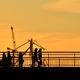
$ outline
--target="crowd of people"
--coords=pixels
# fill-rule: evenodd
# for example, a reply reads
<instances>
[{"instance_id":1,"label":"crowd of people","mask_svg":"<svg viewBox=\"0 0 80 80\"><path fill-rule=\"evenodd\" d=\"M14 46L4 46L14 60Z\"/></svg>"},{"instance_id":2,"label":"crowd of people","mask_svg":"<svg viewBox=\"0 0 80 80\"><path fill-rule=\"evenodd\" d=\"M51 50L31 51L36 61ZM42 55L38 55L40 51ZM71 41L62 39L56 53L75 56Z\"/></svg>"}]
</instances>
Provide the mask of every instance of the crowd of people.
<instances>
[{"instance_id":1,"label":"crowd of people","mask_svg":"<svg viewBox=\"0 0 80 80\"><path fill-rule=\"evenodd\" d=\"M12 60L13 58L10 53L10 51L8 51L6 56L5 52L3 52L2 59L0 61L0 67L13 67L14 64ZM23 61L24 63L23 56L23 55L20 51L18 60L19 62L19 67L23 67Z\"/></svg>"},{"instance_id":2,"label":"crowd of people","mask_svg":"<svg viewBox=\"0 0 80 80\"><path fill-rule=\"evenodd\" d=\"M12 63L12 61L11 63L12 58L9 51L8 52L6 57L5 51L2 56L2 60L0 62L0 66L3 67L11 67Z\"/></svg>"},{"instance_id":3,"label":"crowd of people","mask_svg":"<svg viewBox=\"0 0 80 80\"><path fill-rule=\"evenodd\" d=\"M36 47L35 49L34 52L32 55L32 62L31 67L35 67L37 62L37 65L38 63L37 67L41 67L42 63L42 49L40 47L39 51ZM0 59L0 66L3 67L12 67L13 65L12 58L13 58L10 53L10 51L8 51L7 54L7 56L5 52L3 52L2 59L1 61ZM20 52L19 55L18 59L19 65L19 67L23 67L23 65L24 61L22 52Z\"/></svg>"}]
</instances>

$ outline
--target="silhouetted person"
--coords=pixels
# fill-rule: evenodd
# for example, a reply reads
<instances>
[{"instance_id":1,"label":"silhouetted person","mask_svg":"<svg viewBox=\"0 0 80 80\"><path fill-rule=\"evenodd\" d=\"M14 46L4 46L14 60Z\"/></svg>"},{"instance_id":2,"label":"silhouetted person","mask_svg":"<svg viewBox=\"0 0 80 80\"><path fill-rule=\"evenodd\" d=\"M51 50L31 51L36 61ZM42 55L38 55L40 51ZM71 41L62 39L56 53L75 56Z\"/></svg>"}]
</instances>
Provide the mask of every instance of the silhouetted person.
<instances>
[{"instance_id":1,"label":"silhouetted person","mask_svg":"<svg viewBox=\"0 0 80 80\"><path fill-rule=\"evenodd\" d=\"M40 48L38 52L38 59L39 59L38 63L38 67L41 67L42 63L42 49Z\"/></svg>"},{"instance_id":2,"label":"silhouetted person","mask_svg":"<svg viewBox=\"0 0 80 80\"><path fill-rule=\"evenodd\" d=\"M2 68L3 67L6 67L6 55L4 51L3 53L1 63Z\"/></svg>"},{"instance_id":3,"label":"silhouetted person","mask_svg":"<svg viewBox=\"0 0 80 80\"><path fill-rule=\"evenodd\" d=\"M37 61L38 59L37 56L37 48L35 48L34 55L34 61L38 62Z\"/></svg>"},{"instance_id":4,"label":"silhouetted person","mask_svg":"<svg viewBox=\"0 0 80 80\"><path fill-rule=\"evenodd\" d=\"M35 48L34 53L32 57L32 67L36 66L35 65L35 62L38 62L37 53L37 48Z\"/></svg>"},{"instance_id":5,"label":"silhouetted person","mask_svg":"<svg viewBox=\"0 0 80 80\"><path fill-rule=\"evenodd\" d=\"M24 63L23 56L22 52L21 51L19 54L19 67L23 67L23 61Z\"/></svg>"},{"instance_id":6,"label":"silhouetted person","mask_svg":"<svg viewBox=\"0 0 80 80\"><path fill-rule=\"evenodd\" d=\"M11 64L11 62L12 58L10 54L10 51L8 51L6 60L7 64L6 65L7 67L11 67L12 62Z\"/></svg>"}]
</instances>

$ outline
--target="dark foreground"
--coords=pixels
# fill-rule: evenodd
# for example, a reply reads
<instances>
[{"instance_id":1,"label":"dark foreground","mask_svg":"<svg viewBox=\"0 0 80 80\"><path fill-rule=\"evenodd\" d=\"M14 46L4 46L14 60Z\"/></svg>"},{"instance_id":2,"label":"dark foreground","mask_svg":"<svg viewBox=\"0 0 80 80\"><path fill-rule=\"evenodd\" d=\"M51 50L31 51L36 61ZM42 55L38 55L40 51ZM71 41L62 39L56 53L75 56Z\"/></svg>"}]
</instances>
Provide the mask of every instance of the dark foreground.
<instances>
[{"instance_id":1,"label":"dark foreground","mask_svg":"<svg viewBox=\"0 0 80 80\"><path fill-rule=\"evenodd\" d=\"M63 80L61 79L66 80L67 79L68 80L69 79L70 80L70 78L73 79L71 78L76 78L76 80L77 80L77 77L79 80L80 76L80 68L78 67L55 67L41 68L30 68L26 67L24 68L0 68L0 80L47 80L45 79L52 80L58 80L56 79Z\"/></svg>"}]
</instances>

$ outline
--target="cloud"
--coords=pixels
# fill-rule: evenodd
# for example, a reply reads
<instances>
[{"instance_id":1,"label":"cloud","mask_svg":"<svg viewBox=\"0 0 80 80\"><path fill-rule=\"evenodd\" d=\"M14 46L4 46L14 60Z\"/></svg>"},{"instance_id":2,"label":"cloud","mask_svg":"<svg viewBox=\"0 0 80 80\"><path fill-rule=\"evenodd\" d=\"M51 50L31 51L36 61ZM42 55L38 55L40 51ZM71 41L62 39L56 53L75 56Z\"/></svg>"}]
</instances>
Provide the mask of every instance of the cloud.
<instances>
[{"instance_id":1,"label":"cloud","mask_svg":"<svg viewBox=\"0 0 80 80\"><path fill-rule=\"evenodd\" d=\"M47 3L42 6L42 9L48 11L61 12L67 12L76 13L80 13L80 0L59 0L59 1Z\"/></svg>"}]
</instances>

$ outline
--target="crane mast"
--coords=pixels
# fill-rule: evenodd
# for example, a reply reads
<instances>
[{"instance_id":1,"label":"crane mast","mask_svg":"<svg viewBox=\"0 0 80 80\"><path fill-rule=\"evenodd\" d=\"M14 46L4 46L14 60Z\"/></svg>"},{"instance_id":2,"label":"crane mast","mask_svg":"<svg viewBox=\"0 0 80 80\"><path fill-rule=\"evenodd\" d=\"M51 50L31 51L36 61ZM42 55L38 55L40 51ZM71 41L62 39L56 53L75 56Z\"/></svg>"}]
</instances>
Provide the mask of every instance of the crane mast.
<instances>
[{"instance_id":1,"label":"crane mast","mask_svg":"<svg viewBox=\"0 0 80 80\"><path fill-rule=\"evenodd\" d=\"M45 48L44 48L37 41L33 40L32 38L26 42L24 44L20 45L20 46L16 47L16 41L15 41L14 30L13 30L13 27L11 25L12 41L13 41L13 49L12 49L12 52L13 54L12 54L12 62L13 62L12 66L15 67L15 65L18 62L18 60L15 62L15 54L14 53L16 53L17 49L28 43L28 42L30 42L29 48L26 50L23 55L25 55L26 52L29 50L30 50L31 59L33 57L33 45L39 46L37 46L45 50ZM10 48L7 48L10 49ZM32 63L34 63L32 62ZM33 61L33 60L32 60Z\"/></svg>"},{"instance_id":2,"label":"crane mast","mask_svg":"<svg viewBox=\"0 0 80 80\"><path fill-rule=\"evenodd\" d=\"M16 48L16 44L14 34L13 27L11 26L12 37L13 41L13 68L14 66L14 62L15 64L14 57L15 57L14 54Z\"/></svg>"},{"instance_id":3,"label":"crane mast","mask_svg":"<svg viewBox=\"0 0 80 80\"><path fill-rule=\"evenodd\" d=\"M13 48L15 49L16 48L16 44L14 34L13 27L11 26L12 37L13 41Z\"/></svg>"}]
</instances>

